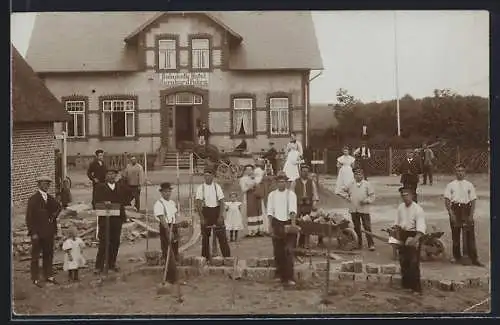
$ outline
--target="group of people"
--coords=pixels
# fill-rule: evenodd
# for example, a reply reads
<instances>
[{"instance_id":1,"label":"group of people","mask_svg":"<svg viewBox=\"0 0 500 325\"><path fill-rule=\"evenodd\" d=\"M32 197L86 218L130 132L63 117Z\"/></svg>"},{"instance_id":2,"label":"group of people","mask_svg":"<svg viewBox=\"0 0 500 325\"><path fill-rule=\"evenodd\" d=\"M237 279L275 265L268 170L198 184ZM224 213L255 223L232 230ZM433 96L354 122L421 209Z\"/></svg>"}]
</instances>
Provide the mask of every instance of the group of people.
<instances>
[{"instance_id":1,"label":"group of people","mask_svg":"<svg viewBox=\"0 0 500 325\"><path fill-rule=\"evenodd\" d=\"M263 160L257 160L256 166L247 165L240 180L242 200L238 201L239 193L231 192L227 201L221 186L214 180L214 171L207 168L204 172L204 181L196 190L196 207L200 216L202 242L201 255L210 260L210 236L216 236L223 257L231 256L229 241L236 241L241 231L246 230L248 236L271 235L277 279L286 285L294 285L293 272L295 248L304 246L310 240L300 233L297 219L318 209L319 196L317 183L311 176L309 166L300 162L302 147L293 137L287 147L287 160L282 171L276 173L274 180L276 189L272 190L263 180L266 174ZM142 168L133 156L123 175L122 182L117 182L118 170L105 167L102 150L97 150L95 159L89 166L88 175L93 184L92 206L98 214L98 249L95 264L95 273L100 274L106 266L108 270L118 272L117 259L120 243L122 223L126 220L125 207L134 199L136 210L140 209L140 188L144 183ZM413 150L408 150L406 158L399 167L402 186L399 190L403 202L398 206L395 224L399 229L399 238L402 243L399 250L403 287L421 293L419 265L421 238L426 232L426 223L423 209L417 202L416 189L421 171L419 163L415 159ZM57 217L61 209L60 203L47 192L50 186L51 179L45 175L37 179L38 191L29 198L26 216L26 222L32 243L31 276L34 284L40 287L39 270L39 254L43 256L43 272L46 282L56 283L52 270L54 239L57 232ZM476 247L474 218L476 195L475 187L465 177L465 166L457 163L455 170L456 179L447 185L444 193L446 208L449 214L452 236L454 261L461 262L467 255L473 265L483 266L479 261ZM361 225L367 232L371 232L370 206L375 200L374 188L367 179L362 164L355 164L356 158L349 155L349 150L345 148L343 156L338 158L339 172L335 192L350 202L349 209L361 249L362 241ZM169 247L172 257L168 265L167 279L171 284L177 281L176 262L178 258L179 236L178 204L171 199L172 185L166 181L160 185L161 198L154 203L153 214L159 221L159 231L163 257L167 258ZM71 280L78 280L78 269L86 262L81 253L84 244L76 234L76 229L71 229L63 246L65 253L65 267ZM366 234L368 249L375 250L372 237ZM107 208L115 206L117 211L110 216L108 211L103 211L103 204ZM369 149L360 149L361 155L369 156ZM290 165L296 166L297 170L291 171ZM462 251L461 246L462 232L464 240Z\"/></svg>"}]
</instances>

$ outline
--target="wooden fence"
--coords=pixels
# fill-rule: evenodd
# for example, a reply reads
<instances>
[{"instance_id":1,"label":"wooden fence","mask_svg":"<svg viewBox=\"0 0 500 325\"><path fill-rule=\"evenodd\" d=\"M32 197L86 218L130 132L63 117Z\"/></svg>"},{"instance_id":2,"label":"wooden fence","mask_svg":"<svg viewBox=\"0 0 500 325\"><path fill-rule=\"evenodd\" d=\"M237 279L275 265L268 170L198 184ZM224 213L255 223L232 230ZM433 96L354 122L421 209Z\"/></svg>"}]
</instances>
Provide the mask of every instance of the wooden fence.
<instances>
[{"instance_id":1,"label":"wooden fence","mask_svg":"<svg viewBox=\"0 0 500 325\"><path fill-rule=\"evenodd\" d=\"M434 167L433 169L434 173L447 174L453 174L455 164L459 162L464 163L469 173L489 173L490 165L490 155L489 148L471 148L449 147L441 147L432 149L435 155ZM368 166L371 175L387 175L396 174L397 169L402 160L406 157L405 149L400 149L388 148L386 149L371 149L371 159L368 160ZM311 160L322 160L325 164L314 166L315 171L319 173L332 174L337 174L336 159L342 154L340 149L325 149L321 150L313 150Z\"/></svg>"}]
</instances>

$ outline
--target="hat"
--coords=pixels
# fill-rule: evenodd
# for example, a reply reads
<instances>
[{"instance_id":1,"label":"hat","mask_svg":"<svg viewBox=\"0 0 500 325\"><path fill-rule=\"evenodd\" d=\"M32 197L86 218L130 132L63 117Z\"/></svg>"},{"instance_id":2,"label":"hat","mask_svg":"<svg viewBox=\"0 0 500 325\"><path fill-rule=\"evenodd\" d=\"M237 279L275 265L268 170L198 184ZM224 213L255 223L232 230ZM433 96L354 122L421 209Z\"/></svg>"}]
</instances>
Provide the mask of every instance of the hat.
<instances>
[{"instance_id":1,"label":"hat","mask_svg":"<svg viewBox=\"0 0 500 325\"><path fill-rule=\"evenodd\" d=\"M411 193L412 191L412 189L408 187L400 187L399 190L400 193L406 192Z\"/></svg>"},{"instance_id":2,"label":"hat","mask_svg":"<svg viewBox=\"0 0 500 325\"><path fill-rule=\"evenodd\" d=\"M288 178L286 174L282 171L280 172L278 172L276 176L276 180L278 181L283 180L288 180Z\"/></svg>"},{"instance_id":3,"label":"hat","mask_svg":"<svg viewBox=\"0 0 500 325\"><path fill-rule=\"evenodd\" d=\"M214 172L212 168L208 167L207 166L204 170L204 173L213 174L214 174Z\"/></svg>"},{"instance_id":4,"label":"hat","mask_svg":"<svg viewBox=\"0 0 500 325\"><path fill-rule=\"evenodd\" d=\"M110 172L117 173L119 172L118 169L114 168L108 168L106 171L106 173Z\"/></svg>"},{"instance_id":5,"label":"hat","mask_svg":"<svg viewBox=\"0 0 500 325\"><path fill-rule=\"evenodd\" d=\"M49 176L45 175L43 175L39 176L36 180L38 182L46 181L48 182L52 182L52 180Z\"/></svg>"},{"instance_id":6,"label":"hat","mask_svg":"<svg viewBox=\"0 0 500 325\"><path fill-rule=\"evenodd\" d=\"M159 190L160 192L166 190L171 190L172 188L171 183L167 182L164 182L160 184L160 188Z\"/></svg>"},{"instance_id":7,"label":"hat","mask_svg":"<svg viewBox=\"0 0 500 325\"><path fill-rule=\"evenodd\" d=\"M301 164L300 169L305 168L310 169L310 166L306 164Z\"/></svg>"}]
</instances>

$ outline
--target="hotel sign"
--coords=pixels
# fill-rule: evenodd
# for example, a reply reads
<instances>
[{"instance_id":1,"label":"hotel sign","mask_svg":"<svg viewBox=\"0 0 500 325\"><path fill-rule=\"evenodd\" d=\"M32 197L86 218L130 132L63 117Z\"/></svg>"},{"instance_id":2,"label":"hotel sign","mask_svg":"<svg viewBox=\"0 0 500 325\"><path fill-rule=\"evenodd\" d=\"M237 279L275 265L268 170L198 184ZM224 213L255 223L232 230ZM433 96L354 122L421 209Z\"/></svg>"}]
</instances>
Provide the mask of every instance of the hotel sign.
<instances>
[{"instance_id":1,"label":"hotel sign","mask_svg":"<svg viewBox=\"0 0 500 325\"><path fill-rule=\"evenodd\" d=\"M180 72L178 73L159 73L158 77L160 82L165 85L170 86L193 86L203 88L208 88L209 74L208 72Z\"/></svg>"}]
</instances>

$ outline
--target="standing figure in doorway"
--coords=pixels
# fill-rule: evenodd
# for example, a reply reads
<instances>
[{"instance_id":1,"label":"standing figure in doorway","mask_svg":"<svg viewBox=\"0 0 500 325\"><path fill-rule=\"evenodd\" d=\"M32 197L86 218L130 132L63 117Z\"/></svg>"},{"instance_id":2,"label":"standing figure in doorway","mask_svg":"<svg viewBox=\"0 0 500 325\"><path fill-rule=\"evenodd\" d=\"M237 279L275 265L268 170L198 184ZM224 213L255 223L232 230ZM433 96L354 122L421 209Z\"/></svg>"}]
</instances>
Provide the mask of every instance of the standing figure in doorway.
<instances>
[{"instance_id":1,"label":"standing figure in doorway","mask_svg":"<svg viewBox=\"0 0 500 325\"><path fill-rule=\"evenodd\" d=\"M40 176L37 180L38 189L29 199L27 204L26 219L26 224L28 231L28 235L31 239L31 280L38 287L42 286L39 280L39 262L40 252L42 253L43 267L43 273L46 282L50 283L57 284L53 274L54 239L57 232L57 216L62 207L53 196L48 193L52 179L47 176Z\"/></svg>"},{"instance_id":2,"label":"standing figure in doorway","mask_svg":"<svg viewBox=\"0 0 500 325\"><path fill-rule=\"evenodd\" d=\"M92 181L92 206L95 210L95 189L97 184L102 184L105 182L107 169L104 163L104 152L101 148L95 151L95 158L90 164L87 173L88 178Z\"/></svg>"},{"instance_id":3,"label":"standing figure in doorway","mask_svg":"<svg viewBox=\"0 0 500 325\"><path fill-rule=\"evenodd\" d=\"M336 181L335 194L341 195L346 187L354 181L353 167L355 160L355 158L349 154L349 149L346 145L343 149L343 155L337 158L337 168L339 168L337 180Z\"/></svg>"},{"instance_id":4,"label":"standing figure in doorway","mask_svg":"<svg viewBox=\"0 0 500 325\"><path fill-rule=\"evenodd\" d=\"M209 260L211 258L209 246L210 242L211 228L215 226L214 234L218 239L220 249L223 257L230 257L230 249L227 238L224 221L224 194L220 185L214 182L214 173L212 169L206 168L204 172L204 183L197 188L196 195L196 204L200 218L202 239L202 256Z\"/></svg>"},{"instance_id":5,"label":"standing figure in doorway","mask_svg":"<svg viewBox=\"0 0 500 325\"><path fill-rule=\"evenodd\" d=\"M209 144L209 138L211 133L210 132L205 122L202 122L200 127L198 131L198 144L201 145L205 146Z\"/></svg>"},{"instance_id":6,"label":"standing figure in doorway","mask_svg":"<svg viewBox=\"0 0 500 325\"><path fill-rule=\"evenodd\" d=\"M400 182L401 182L403 187L411 189L413 194L412 193L414 202L418 202L417 197L417 188L419 180L419 175L421 172L421 166L420 162L416 159L414 155L414 151L409 148L406 152L406 158L401 163L398 171L401 176Z\"/></svg>"},{"instance_id":7,"label":"standing figure in doorway","mask_svg":"<svg viewBox=\"0 0 500 325\"><path fill-rule=\"evenodd\" d=\"M463 257L460 250L461 244L461 233L463 229L463 255L468 256L472 264L478 266L484 266L479 262L478 257L475 236L474 216L477 197L475 188L472 183L465 179L466 170L464 165L459 163L455 166L456 180L452 181L446 186L444 194L445 200L445 206L449 213L453 247L453 262L460 262L464 261Z\"/></svg>"}]
</instances>

